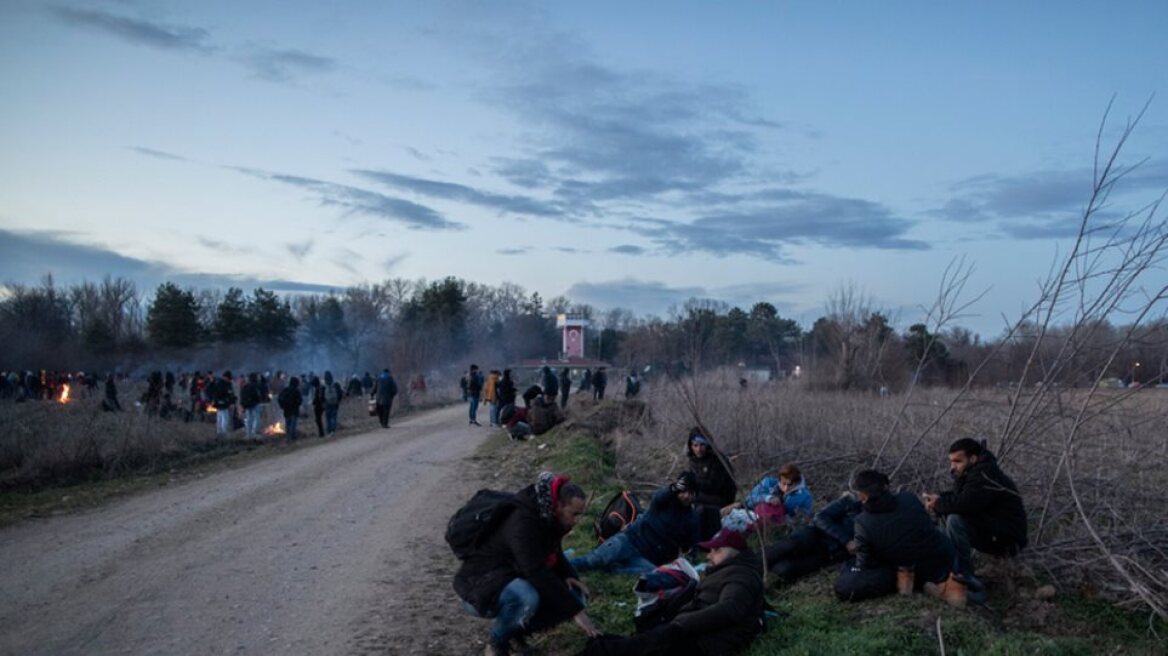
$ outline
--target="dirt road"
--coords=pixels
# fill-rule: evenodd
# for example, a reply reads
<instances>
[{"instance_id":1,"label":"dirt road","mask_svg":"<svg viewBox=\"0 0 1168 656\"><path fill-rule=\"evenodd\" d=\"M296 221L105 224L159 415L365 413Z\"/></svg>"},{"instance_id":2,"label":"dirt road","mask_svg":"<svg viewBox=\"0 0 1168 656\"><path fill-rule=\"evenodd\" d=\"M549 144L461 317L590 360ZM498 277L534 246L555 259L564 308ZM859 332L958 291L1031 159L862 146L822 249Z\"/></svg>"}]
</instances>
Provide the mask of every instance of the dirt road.
<instances>
[{"instance_id":1,"label":"dirt road","mask_svg":"<svg viewBox=\"0 0 1168 656\"><path fill-rule=\"evenodd\" d=\"M0 654L464 654L474 652L482 627L463 618L449 585L454 562L441 537L447 518L479 485L464 465L490 429L465 426L463 406L413 416L384 430L359 435L141 494L86 513L24 522L0 531Z\"/></svg>"}]
</instances>

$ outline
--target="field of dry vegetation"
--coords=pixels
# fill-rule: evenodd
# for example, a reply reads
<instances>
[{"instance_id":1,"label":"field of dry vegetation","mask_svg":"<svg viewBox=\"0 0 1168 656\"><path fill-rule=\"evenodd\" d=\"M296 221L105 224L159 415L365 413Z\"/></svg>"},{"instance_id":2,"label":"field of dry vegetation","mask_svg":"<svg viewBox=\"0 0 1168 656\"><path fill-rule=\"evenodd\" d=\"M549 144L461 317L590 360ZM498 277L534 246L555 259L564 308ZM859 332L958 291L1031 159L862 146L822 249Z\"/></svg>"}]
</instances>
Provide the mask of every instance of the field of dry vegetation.
<instances>
[{"instance_id":1,"label":"field of dry vegetation","mask_svg":"<svg viewBox=\"0 0 1168 656\"><path fill-rule=\"evenodd\" d=\"M1031 546L1019 557L1025 572L1054 583L1060 590L1107 598L1129 608L1150 609L1162 616L1168 596L1168 513L1164 511L1163 491L1168 485L1168 429L1168 390L987 390L966 394L944 389L919 390L911 396L811 391L797 381L739 387L733 371L680 381L660 379L650 386L643 413L625 411L627 425L611 437L618 477L627 485L643 491L685 468L684 445L689 426L704 425L733 464L741 490L747 491L766 471L788 461L799 464L819 503L825 503L845 490L852 471L873 466L892 474L893 484L918 492L946 490L950 485L946 459L948 444L961 437L984 437L1020 488L1030 515Z\"/></svg>"}]
</instances>

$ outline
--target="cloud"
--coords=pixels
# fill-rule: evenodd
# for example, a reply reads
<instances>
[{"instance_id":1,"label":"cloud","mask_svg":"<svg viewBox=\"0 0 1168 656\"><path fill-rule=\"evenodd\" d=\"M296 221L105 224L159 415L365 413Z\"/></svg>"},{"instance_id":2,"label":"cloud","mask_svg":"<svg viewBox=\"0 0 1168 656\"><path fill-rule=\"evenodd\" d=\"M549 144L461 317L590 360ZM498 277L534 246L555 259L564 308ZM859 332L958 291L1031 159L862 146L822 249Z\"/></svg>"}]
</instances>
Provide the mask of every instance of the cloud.
<instances>
[{"instance_id":1,"label":"cloud","mask_svg":"<svg viewBox=\"0 0 1168 656\"><path fill-rule=\"evenodd\" d=\"M257 78L275 82L288 82L306 75L330 73L338 67L336 60L295 49L252 48L248 53L240 57L239 61Z\"/></svg>"},{"instance_id":2,"label":"cloud","mask_svg":"<svg viewBox=\"0 0 1168 656\"><path fill-rule=\"evenodd\" d=\"M314 192L322 206L336 206L351 212L402 223L413 229L428 230L459 230L465 228L463 224L450 220L431 208L408 200L385 195L359 188L300 176L273 173L244 167L226 167L251 176L281 183Z\"/></svg>"},{"instance_id":3,"label":"cloud","mask_svg":"<svg viewBox=\"0 0 1168 656\"><path fill-rule=\"evenodd\" d=\"M395 270L399 264L409 257L409 253L401 253L401 254L389 257L383 261L382 266L387 273Z\"/></svg>"},{"instance_id":4,"label":"cloud","mask_svg":"<svg viewBox=\"0 0 1168 656\"><path fill-rule=\"evenodd\" d=\"M496 250L496 254L509 256L520 255L527 253L529 249L525 248L504 248Z\"/></svg>"},{"instance_id":5,"label":"cloud","mask_svg":"<svg viewBox=\"0 0 1168 656\"><path fill-rule=\"evenodd\" d=\"M202 235L196 237L196 241L207 249L220 253L228 253L239 254L254 253L255 249L251 247L238 245L225 241L212 239Z\"/></svg>"},{"instance_id":6,"label":"cloud","mask_svg":"<svg viewBox=\"0 0 1168 656\"><path fill-rule=\"evenodd\" d=\"M582 250L578 248L572 247L558 246L560 247L552 247L554 251L570 254L585 254L591 252L586 250Z\"/></svg>"},{"instance_id":7,"label":"cloud","mask_svg":"<svg viewBox=\"0 0 1168 656\"><path fill-rule=\"evenodd\" d=\"M566 213L562 207L523 196L501 194L484 191L460 184L397 174L389 172L360 169L350 171L365 179L396 189L403 189L423 196L467 203L497 210L504 213L526 215L548 218L563 218Z\"/></svg>"},{"instance_id":8,"label":"cloud","mask_svg":"<svg viewBox=\"0 0 1168 656\"><path fill-rule=\"evenodd\" d=\"M956 183L950 189L952 196L928 214L950 221L962 223L996 223L1004 235L1022 239L1045 239L1070 236L1076 233L1092 189L1093 170L1083 169L1043 170L1012 176L990 174L975 176ZM1123 197L1142 192L1162 193L1168 186L1168 159L1147 161L1120 176L1111 190L1110 205L1114 207ZM1100 218L1118 218L1119 214L1110 212ZM1138 202L1135 209L1144 203Z\"/></svg>"},{"instance_id":9,"label":"cloud","mask_svg":"<svg viewBox=\"0 0 1168 656\"><path fill-rule=\"evenodd\" d=\"M286 250L296 259L299 261L303 261L311 252L313 250L314 244L313 240L309 239L302 242L297 242L289 243L285 245Z\"/></svg>"},{"instance_id":10,"label":"cloud","mask_svg":"<svg viewBox=\"0 0 1168 656\"><path fill-rule=\"evenodd\" d=\"M159 24L143 20L128 18L103 11L58 6L50 8L50 13L66 24L74 27L91 30L113 36L133 44L168 50L202 52L210 52L214 50L206 42L210 35L208 31L202 28Z\"/></svg>"},{"instance_id":11,"label":"cloud","mask_svg":"<svg viewBox=\"0 0 1168 656\"><path fill-rule=\"evenodd\" d=\"M234 286L250 289L256 287L285 292L324 292L336 289L335 285L237 275L225 275L182 271L162 262L151 261L125 256L99 245L83 243L77 233L41 231L12 231L0 229L0 279L5 283L34 283L50 272L58 284L73 284L107 275L126 278L135 282L143 293L151 293L159 284L169 281L179 285L201 288L223 288Z\"/></svg>"},{"instance_id":12,"label":"cloud","mask_svg":"<svg viewBox=\"0 0 1168 656\"><path fill-rule=\"evenodd\" d=\"M705 298L719 301L748 310L755 303L762 301L772 302L777 308L788 311L793 306L782 299L805 288L802 283L762 282L743 283L725 287L710 288L699 286L671 286L661 282L627 278L619 280L602 282L580 282L572 285L565 294L576 302L591 304L602 309L623 308L631 310L638 315L664 315L674 308L679 307L692 298Z\"/></svg>"},{"instance_id":13,"label":"cloud","mask_svg":"<svg viewBox=\"0 0 1168 656\"><path fill-rule=\"evenodd\" d=\"M645 253L647 250L642 247L629 244L624 244L609 248L607 252L630 255L640 255Z\"/></svg>"},{"instance_id":14,"label":"cloud","mask_svg":"<svg viewBox=\"0 0 1168 656\"><path fill-rule=\"evenodd\" d=\"M140 154L155 158L174 161L180 161L189 162L189 158L167 152L139 146L129 146L130 149Z\"/></svg>"}]
</instances>

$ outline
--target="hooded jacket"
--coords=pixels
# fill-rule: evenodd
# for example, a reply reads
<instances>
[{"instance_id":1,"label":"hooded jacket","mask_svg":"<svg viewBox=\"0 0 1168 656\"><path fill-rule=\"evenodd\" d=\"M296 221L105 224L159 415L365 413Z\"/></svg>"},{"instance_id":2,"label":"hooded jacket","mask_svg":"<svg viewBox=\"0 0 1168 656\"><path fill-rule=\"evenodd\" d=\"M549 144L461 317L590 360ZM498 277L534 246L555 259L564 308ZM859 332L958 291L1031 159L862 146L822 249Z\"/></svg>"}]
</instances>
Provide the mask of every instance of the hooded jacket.
<instances>
[{"instance_id":1,"label":"hooded jacket","mask_svg":"<svg viewBox=\"0 0 1168 656\"><path fill-rule=\"evenodd\" d=\"M720 564L709 568L699 583L693 600L680 610L672 623L681 627L700 649L701 653L713 655L733 654L744 650L762 630L764 591L761 560L753 550L745 550Z\"/></svg>"},{"instance_id":2,"label":"hooded jacket","mask_svg":"<svg viewBox=\"0 0 1168 656\"><path fill-rule=\"evenodd\" d=\"M779 477L768 475L761 480L752 490L743 503L745 507L752 510L760 503L769 502L768 499L775 497L779 498L788 517L806 518L811 516L813 505L813 497L804 479L794 486L784 495L779 486Z\"/></svg>"},{"instance_id":3,"label":"hooded jacket","mask_svg":"<svg viewBox=\"0 0 1168 656\"><path fill-rule=\"evenodd\" d=\"M973 465L961 476L955 479L953 490L940 494L935 506L935 512L939 515L957 514L963 517L973 530L971 536L974 548L994 554L1002 555L1025 547L1028 543L1026 512L1016 485L999 467L995 456L986 450Z\"/></svg>"},{"instance_id":4,"label":"hooded jacket","mask_svg":"<svg viewBox=\"0 0 1168 656\"><path fill-rule=\"evenodd\" d=\"M392 375L383 371L378 377L373 390L377 405L386 405L392 402L393 397L398 393L398 388Z\"/></svg>"},{"instance_id":5,"label":"hooded jacket","mask_svg":"<svg viewBox=\"0 0 1168 656\"><path fill-rule=\"evenodd\" d=\"M855 540L857 544L856 567L860 569L914 567L918 581L939 582L949 575L954 557L954 551L947 537L940 532L920 501L913 493L905 491L894 494L887 492L871 497L863 505L863 510L855 521Z\"/></svg>"},{"instance_id":6,"label":"hooded jacket","mask_svg":"<svg viewBox=\"0 0 1168 656\"><path fill-rule=\"evenodd\" d=\"M711 441L705 457L700 459L694 456L691 446L693 439L692 435L686 446L686 453L691 471L696 475L698 482L697 504L723 507L734 502L737 492L737 484L723 463Z\"/></svg>"},{"instance_id":7,"label":"hooded jacket","mask_svg":"<svg viewBox=\"0 0 1168 656\"><path fill-rule=\"evenodd\" d=\"M694 507L684 505L673 492L669 484L660 488L654 493L647 512L641 515L625 529L631 544L647 559L656 565L661 565L676 558L679 552L687 550L699 541L701 528L699 515Z\"/></svg>"},{"instance_id":8,"label":"hooded jacket","mask_svg":"<svg viewBox=\"0 0 1168 656\"><path fill-rule=\"evenodd\" d=\"M540 602L534 623L544 626L555 624L575 616L583 607L567 586L565 579L579 577L564 555L561 542L564 535L554 517L545 520L540 514L536 490L533 484L519 491L512 502L513 506L505 520L468 559L464 560L454 578L453 586L459 597L468 602L484 615L493 609L503 588L513 579L522 578L532 585L539 594Z\"/></svg>"}]
</instances>

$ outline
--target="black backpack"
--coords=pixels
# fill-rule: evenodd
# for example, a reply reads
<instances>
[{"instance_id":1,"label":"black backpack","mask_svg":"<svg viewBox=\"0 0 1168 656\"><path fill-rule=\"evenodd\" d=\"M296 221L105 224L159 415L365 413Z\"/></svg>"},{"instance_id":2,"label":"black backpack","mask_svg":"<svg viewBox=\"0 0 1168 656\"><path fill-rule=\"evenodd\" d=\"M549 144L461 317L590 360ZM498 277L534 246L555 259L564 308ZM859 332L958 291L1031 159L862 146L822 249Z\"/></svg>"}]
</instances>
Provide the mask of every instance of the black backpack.
<instances>
[{"instance_id":1,"label":"black backpack","mask_svg":"<svg viewBox=\"0 0 1168 656\"><path fill-rule=\"evenodd\" d=\"M595 521L594 528L598 543L602 543L609 538L618 533L638 518L642 512L641 506L635 494L628 490L622 490L615 495Z\"/></svg>"},{"instance_id":2,"label":"black backpack","mask_svg":"<svg viewBox=\"0 0 1168 656\"><path fill-rule=\"evenodd\" d=\"M514 509L514 494L487 489L481 489L450 518L444 538L456 556L461 560L468 559Z\"/></svg>"}]
</instances>

